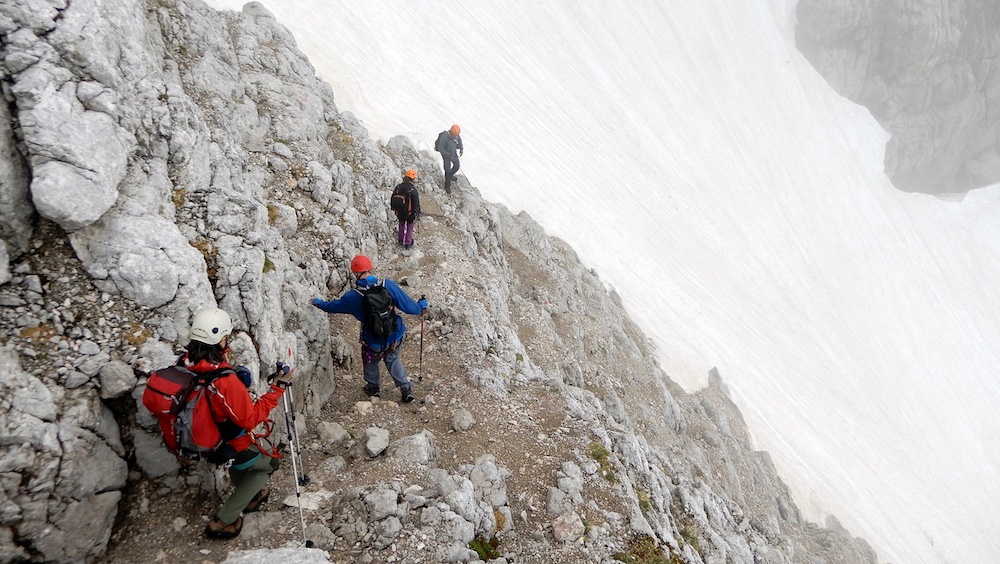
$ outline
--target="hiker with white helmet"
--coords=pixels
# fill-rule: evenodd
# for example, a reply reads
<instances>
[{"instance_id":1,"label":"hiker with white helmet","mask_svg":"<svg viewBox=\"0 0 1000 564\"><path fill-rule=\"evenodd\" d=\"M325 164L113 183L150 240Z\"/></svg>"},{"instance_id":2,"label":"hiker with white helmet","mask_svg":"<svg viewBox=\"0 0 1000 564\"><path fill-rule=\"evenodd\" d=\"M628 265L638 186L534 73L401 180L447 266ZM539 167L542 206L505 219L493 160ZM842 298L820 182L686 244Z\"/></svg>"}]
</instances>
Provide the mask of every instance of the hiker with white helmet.
<instances>
[{"instance_id":1,"label":"hiker with white helmet","mask_svg":"<svg viewBox=\"0 0 1000 564\"><path fill-rule=\"evenodd\" d=\"M205 535L214 538L234 538L240 534L243 522L242 514L257 511L268 498L270 490L267 484L269 476L280 466L276 454L256 445L255 427L269 420L269 415L291 382L294 370L277 375L267 392L255 400L249 393L249 371L242 371L242 376L230 365L227 357L229 350L229 338L233 330L232 318L222 309L212 308L199 311L193 319L190 331L190 340L183 355L178 359L177 364L198 375L211 375L207 385L209 410L223 437L232 448L232 463L228 472L236 489L222 504L205 528Z\"/></svg>"},{"instance_id":2,"label":"hiker with white helmet","mask_svg":"<svg viewBox=\"0 0 1000 564\"><path fill-rule=\"evenodd\" d=\"M336 300L326 301L315 297L310 303L325 312L351 314L362 323L360 337L365 384L364 393L370 397L380 397L380 376L379 361L383 362L401 394L401 401L406 404L416 399L412 392L412 385L400 359L400 352L405 338L406 326L396 310L412 315L420 315L429 304L423 296L416 302L401 289L397 283L388 279L380 279L372 274L373 268L371 261L367 256L357 255L351 260L350 269L355 279L355 287Z\"/></svg>"}]
</instances>

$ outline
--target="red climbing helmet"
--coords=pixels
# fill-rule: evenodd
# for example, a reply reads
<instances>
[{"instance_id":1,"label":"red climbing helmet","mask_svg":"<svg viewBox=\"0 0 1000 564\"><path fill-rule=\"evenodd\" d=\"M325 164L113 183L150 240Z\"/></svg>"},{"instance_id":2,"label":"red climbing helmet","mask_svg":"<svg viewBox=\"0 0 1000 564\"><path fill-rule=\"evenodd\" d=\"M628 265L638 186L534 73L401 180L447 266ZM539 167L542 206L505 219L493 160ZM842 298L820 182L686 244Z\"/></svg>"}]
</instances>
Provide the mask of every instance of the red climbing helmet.
<instances>
[{"instance_id":1,"label":"red climbing helmet","mask_svg":"<svg viewBox=\"0 0 1000 564\"><path fill-rule=\"evenodd\" d=\"M453 125L452 125L450 129L450 133L455 136L460 135L461 129L459 125L455 124Z\"/></svg>"},{"instance_id":2,"label":"red climbing helmet","mask_svg":"<svg viewBox=\"0 0 1000 564\"><path fill-rule=\"evenodd\" d=\"M357 255L352 260L350 266L352 272L357 273L367 272L372 270L372 264L369 258L363 255Z\"/></svg>"}]
</instances>

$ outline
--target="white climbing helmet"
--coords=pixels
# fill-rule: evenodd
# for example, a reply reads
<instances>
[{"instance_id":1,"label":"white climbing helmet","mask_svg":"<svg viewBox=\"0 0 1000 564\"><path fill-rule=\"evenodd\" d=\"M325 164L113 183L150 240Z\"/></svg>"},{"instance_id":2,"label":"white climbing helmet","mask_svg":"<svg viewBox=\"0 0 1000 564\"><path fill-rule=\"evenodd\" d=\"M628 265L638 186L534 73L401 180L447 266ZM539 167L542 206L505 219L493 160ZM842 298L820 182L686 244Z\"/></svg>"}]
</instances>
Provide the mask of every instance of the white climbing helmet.
<instances>
[{"instance_id":1,"label":"white climbing helmet","mask_svg":"<svg viewBox=\"0 0 1000 564\"><path fill-rule=\"evenodd\" d=\"M233 325L230 316L223 310L216 308L212 308L203 310L197 313L193 319L190 331L190 339L210 345L217 345L226 337L232 333Z\"/></svg>"}]
</instances>

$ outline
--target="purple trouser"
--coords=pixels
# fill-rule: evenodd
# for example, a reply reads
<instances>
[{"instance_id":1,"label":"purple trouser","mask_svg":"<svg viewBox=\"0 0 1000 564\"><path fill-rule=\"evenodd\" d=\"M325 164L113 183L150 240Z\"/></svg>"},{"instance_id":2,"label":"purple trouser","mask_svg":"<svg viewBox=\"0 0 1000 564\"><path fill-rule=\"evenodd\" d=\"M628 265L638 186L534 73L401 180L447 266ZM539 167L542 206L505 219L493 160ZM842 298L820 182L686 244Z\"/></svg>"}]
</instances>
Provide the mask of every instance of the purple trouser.
<instances>
[{"instance_id":1,"label":"purple trouser","mask_svg":"<svg viewBox=\"0 0 1000 564\"><path fill-rule=\"evenodd\" d=\"M403 221L399 221L398 228L398 235L397 240L407 246L413 245L414 223Z\"/></svg>"}]
</instances>

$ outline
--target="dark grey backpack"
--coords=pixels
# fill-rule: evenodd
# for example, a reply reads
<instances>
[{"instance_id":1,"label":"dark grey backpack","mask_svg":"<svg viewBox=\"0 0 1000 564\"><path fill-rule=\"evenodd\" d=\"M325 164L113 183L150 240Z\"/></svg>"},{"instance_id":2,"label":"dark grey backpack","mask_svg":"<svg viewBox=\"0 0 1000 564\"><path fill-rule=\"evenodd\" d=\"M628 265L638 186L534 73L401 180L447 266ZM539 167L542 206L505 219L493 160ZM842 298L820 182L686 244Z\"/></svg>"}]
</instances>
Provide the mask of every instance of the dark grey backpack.
<instances>
[{"instance_id":1,"label":"dark grey backpack","mask_svg":"<svg viewBox=\"0 0 1000 564\"><path fill-rule=\"evenodd\" d=\"M377 285L366 288L358 288L357 291L362 295L363 328L367 330L371 336L381 340L387 340L395 328L398 315L396 314L392 297L389 291L384 287L384 281L380 281Z\"/></svg>"}]
</instances>

